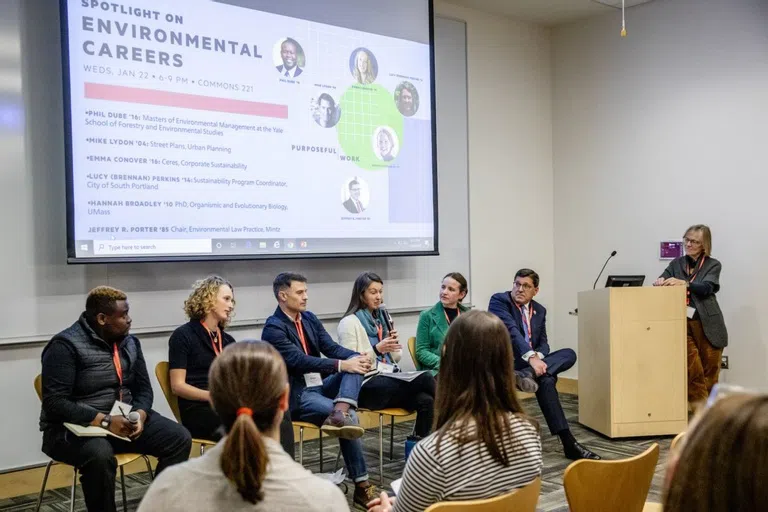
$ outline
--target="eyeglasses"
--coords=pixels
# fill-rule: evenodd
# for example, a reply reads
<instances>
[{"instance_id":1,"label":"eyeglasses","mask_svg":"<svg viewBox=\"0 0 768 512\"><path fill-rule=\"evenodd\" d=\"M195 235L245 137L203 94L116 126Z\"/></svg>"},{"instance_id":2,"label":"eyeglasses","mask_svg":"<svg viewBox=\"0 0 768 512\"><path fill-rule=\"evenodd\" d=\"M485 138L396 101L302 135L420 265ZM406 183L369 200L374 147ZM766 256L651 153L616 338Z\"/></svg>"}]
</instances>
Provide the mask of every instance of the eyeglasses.
<instances>
[{"instance_id":1,"label":"eyeglasses","mask_svg":"<svg viewBox=\"0 0 768 512\"><path fill-rule=\"evenodd\" d=\"M702 242L701 241L688 238L684 238L684 242L685 244L689 244L689 243L694 246L698 246L702 245Z\"/></svg>"},{"instance_id":2,"label":"eyeglasses","mask_svg":"<svg viewBox=\"0 0 768 512\"><path fill-rule=\"evenodd\" d=\"M531 285L527 283L520 284L516 282L512 285L516 288L519 288L525 291L529 291L534 289L534 286Z\"/></svg>"}]
</instances>

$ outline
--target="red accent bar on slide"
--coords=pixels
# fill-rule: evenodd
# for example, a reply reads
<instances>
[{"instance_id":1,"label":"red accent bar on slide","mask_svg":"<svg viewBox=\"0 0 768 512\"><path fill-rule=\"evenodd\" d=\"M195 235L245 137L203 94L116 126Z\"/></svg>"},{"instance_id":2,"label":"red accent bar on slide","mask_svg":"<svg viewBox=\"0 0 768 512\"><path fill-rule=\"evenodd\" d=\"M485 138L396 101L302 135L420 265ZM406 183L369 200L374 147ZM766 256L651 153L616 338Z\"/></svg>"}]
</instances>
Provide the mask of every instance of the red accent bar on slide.
<instances>
[{"instance_id":1,"label":"red accent bar on slide","mask_svg":"<svg viewBox=\"0 0 768 512\"><path fill-rule=\"evenodd\" d=\"M288 119L288 105L281 105L199 95L130 87L93 83L85 83L85 98L132 103L211 111L275 118Z\"/></svg>"}]
</instances>

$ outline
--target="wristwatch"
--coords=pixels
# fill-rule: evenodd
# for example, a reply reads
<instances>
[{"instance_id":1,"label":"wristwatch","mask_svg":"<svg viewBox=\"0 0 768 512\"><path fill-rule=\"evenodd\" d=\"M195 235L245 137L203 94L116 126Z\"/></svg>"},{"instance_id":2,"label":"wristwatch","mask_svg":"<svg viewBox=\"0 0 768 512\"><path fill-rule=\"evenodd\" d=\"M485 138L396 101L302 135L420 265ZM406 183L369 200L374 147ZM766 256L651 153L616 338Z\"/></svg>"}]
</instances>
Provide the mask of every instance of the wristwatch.
<instances>
[{"instance_id":1,"label":"wristwatch","mask_svg":"<svg viewBox=\"0 0 768 512\"><path fill-rule=\"evenodd\" d=\"M111 422L111 417L109 414L105 415L100 424L102 428L107 429L108 429Z\"/></svg>"}]
</instances>

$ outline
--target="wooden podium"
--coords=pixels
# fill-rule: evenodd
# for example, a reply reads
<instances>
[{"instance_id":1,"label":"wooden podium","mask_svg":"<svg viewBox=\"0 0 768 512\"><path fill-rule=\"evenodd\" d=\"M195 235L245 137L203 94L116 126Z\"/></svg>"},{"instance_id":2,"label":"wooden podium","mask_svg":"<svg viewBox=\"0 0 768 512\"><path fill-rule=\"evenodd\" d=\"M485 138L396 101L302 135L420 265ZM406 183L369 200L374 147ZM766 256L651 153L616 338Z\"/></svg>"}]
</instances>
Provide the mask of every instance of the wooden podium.
<instances>
[{"instance_id":1,"label":"wooden podium","mask_svg":"<svg viewBox=\"0 0 768 512\"><path fill-rule=\"evenodd\" d=\"M630 287L626 288L609 288L579 292L578 299L579 423L612 438L676 434L687 429L687 364L685 287Z\"/></svg>"}]
</instances>

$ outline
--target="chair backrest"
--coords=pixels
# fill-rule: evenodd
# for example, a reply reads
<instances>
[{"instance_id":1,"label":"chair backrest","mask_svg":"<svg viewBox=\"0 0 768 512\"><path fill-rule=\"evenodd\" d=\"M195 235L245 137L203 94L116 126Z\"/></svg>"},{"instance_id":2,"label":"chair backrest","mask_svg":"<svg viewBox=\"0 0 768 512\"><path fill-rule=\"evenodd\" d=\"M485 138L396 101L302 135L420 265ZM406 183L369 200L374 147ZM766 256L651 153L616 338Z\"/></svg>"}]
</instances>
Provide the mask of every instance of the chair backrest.
<instances>
[{"instance_id":1,"label":"chair backrest","mask_svg":"<svg viewBox=\"0 0 768 512\"><path fill-rule=\"evenodd\" d=\"M670 452L674 451L678 448L679 444L682 440L685 434L685 432L680 432L672 441L670 447Z\"/></svg>"},{"instance_id":2,"label":"chair backrest","mask_svg":"<svg viewBox=\"0 0 768 512\"><path fill-rule=\"evenodd\" d=\"M639 512L643 510L659 454L659 446L655 443L642 454L628 459L609 461L579 460L569 465L564 474L564 486L570 512L614 512L618 510L625 512Z\"/></svg>"},{"instance_id":3,"label":"chair backrest","mask_svg":"<svg viewBox=\"0 0 768 512\"><path fill-rule=\"evenodd\" d=\"M503 495L489 499L466 501L442 502L431 505L425 512L506 512L510 511L521 512L535 512L540 493L541 481L540 477L537 478L525 486Z\"/></svg>"},{"instance_id":4,"label":"chair backrest","mask_svg":"<svg viewBox=\"0 0 768 512\"><path fill-rule=\"evenodd\" d=\"M34 387L38 397L41 402L42 402L42 374L39 374L35 377L34 382Z\"/></svg>"},{"instance_id":5,"label":"chair backrest","mask_svg":"<svg viewBox=\"0 0 768 512\"><path fill-rule=\"evenodd\" d=\"M421 369L419 364L416 358L416 337L410 337L407 342L408 349L415 367L418 371Z\"/></svg>"},{"instance_id":6,"label":"chair backrest","mask_svg":"<svg viewBox=\"0 0 768 512\"><path fill-rule=\"evenodd\" d=\"M170 380L169 366L169 362L165 361L160 361L155 368L155 374L165 397L174 416L179 423L181 422L177 396L173 393Z\"/></svg>"}]
</instances>

